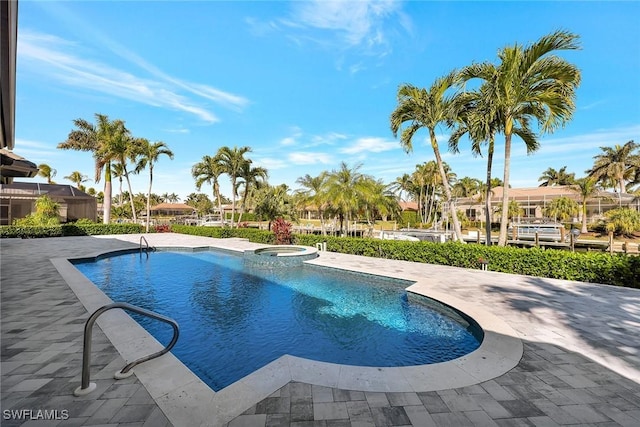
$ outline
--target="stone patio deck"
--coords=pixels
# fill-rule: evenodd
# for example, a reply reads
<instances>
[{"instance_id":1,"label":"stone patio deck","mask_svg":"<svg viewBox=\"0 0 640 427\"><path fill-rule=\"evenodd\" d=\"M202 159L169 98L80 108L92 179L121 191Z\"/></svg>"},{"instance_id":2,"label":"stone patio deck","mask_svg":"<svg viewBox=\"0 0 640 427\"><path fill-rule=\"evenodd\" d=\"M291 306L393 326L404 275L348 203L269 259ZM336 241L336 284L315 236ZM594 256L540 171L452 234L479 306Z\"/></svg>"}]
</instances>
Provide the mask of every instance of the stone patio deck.
<instances>
[{"instance_id":1,"label":"stone patio deck","mask_svg":"<svg viewBox=\"0 0 640 427\"><path fill-rule=\"evenodd\" d=\"M426 391L405 390L367 391L341 388L337 380L333 386L306 383L290 379L271 390L261 390L263 397L253 400L233 385L218 394L227 400L202 400L211 390L192 388L173 394L170 383L165 390L149 386L146 378L173 356L167 355L134 369L136 375L124 380L112 380L113 373L126 362L106 336L113 333L107 322L94 330L91 377L99 388L85 397L74 397L72 392L80 383L83 326L89 314L78 296L50 259L79 257L117 249L137 247L141 235L124 236L76 237L41 239L5 239L1 240L1 382L2 425L184 426L199 425L258 426L330 426L601 425L640 426L640 290L361 257L323 252L313 263L412 280L425 278L431 291L448 294L480 306L506 321L522 340L525 352L515 368L495 378L463 387ZM222 246L240 249L256 246L236 239L222 240L180 235L156 234L144 235L152 246ZM28 420L37 416L37 410L57 411L59 420ZM196 411L184 409L195 404ZM188 411L192 418L181 418Z\"/></svg>"}]
</instances>

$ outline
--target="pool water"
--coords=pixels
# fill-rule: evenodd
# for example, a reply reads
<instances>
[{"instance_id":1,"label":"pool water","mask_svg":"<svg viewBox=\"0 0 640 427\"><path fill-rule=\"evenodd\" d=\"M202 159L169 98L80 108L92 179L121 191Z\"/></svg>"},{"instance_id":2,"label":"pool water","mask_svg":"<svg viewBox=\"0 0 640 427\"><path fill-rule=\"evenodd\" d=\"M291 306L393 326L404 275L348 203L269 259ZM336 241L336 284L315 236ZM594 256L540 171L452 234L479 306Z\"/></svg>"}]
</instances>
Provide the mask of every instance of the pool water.
<instances>
[{"instance_id":1,"label":"pool water","mask_svg":"<svg viewBox=\"0 0 640 427\"><path fill-rule=\"evenodd\" d=\"M352 365L385 367L427 364L451 360L475 350L479 345L480 329L455 311L432 300L409 298L404 290L411 282L346 272L339 270L305 265L291 268L254 268L244 265L242 257L222 252L171 252L159 251L143 257L138 252L102 258L95 262L75 262L76 267L116 302L127 302L173 318L180 324L180 337L172 353L213 389L219 390L285 354L326 362ZM159 321L132 315L140 324L165 345L171 339L172 329Z\"/></svg>"}]
</instances>

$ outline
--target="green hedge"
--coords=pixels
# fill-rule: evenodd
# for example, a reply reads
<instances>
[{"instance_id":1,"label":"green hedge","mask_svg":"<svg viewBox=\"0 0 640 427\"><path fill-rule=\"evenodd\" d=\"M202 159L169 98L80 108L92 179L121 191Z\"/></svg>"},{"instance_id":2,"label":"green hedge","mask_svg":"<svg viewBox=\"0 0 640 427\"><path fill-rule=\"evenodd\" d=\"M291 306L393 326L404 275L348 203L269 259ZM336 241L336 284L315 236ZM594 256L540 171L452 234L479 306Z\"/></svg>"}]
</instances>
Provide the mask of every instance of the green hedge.
<instances>
[{"instance_id":1,"label":"green hedge","mask_svg":"<svg viewBox=\"0 0 640 427\"><path fill-rule=\"evenodd\" d=\"M271 244L275 244L275 234L269 231L250 228L242 228L212 227L191 226L181 225L171 225L171 231L174 232L184 234L218 238L244 238L248 239L252 242L258 243Z\"/></svg>"},{"instance_id":2,"label":"green hedge","mask_svg":"<svg viewBox=\"0 0 640 427\"><path fill-rule=\"evenodd\" d=\"M71 223L52 226L35 227L17 226L0 226L0 238L33 238L52 237L71 236L94 235L125 234L134 234L144 232L144 226L136 224L98 224L88 223L78 224Z\"/></svg>"},{"instance_id":3,"label":"green hedge","mask_svg":"<svg viewBox=\"0 0 640 427\"><path fill-rule=\"evenodd\" d=\"M607 284L636 288L640 288L640 257L621 254L610 255L606 253L592 252L583 253L549 249L487 246L474 244L418 242L411 242L309 235L294 235L294 244L313 246L319 242L327 242L327 251L418 262L469 268L479 268L481 258L488 260L488 270L516 274Z\"/></svg>"}]
</instances>

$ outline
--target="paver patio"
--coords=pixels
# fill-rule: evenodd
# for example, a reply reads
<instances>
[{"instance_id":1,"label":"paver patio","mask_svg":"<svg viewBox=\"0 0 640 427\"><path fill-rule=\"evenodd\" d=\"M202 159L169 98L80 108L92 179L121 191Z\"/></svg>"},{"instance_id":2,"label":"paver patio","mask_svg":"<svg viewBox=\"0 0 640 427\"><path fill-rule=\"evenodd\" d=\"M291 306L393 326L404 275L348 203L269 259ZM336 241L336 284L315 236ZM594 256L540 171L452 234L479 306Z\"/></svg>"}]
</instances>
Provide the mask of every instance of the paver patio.
<instances>
[{"instance_id":1,"label":"paver patio","mask_svg":"<svg viewBox=\"0 0 640 427\"><path fill-rule=\"evenodd\" d=\"M262 399L246 404L236 415L228 407L205 408L225 415L229 419L193 417L188 425L268 426L375 426L408 425L420 426L511 425L613 425L640 426L640 290L360 257L323 252L313 263L408 278L427 278L430 287L483 307L507 322L524 342L524 355L516 367L499 377L466 387L424 392L371 392L290 381L270 391ZM2 425L57 425L172 426L173 410L200 396L162 394L146 388L140 378L153 367L154 361L130 378L118 381L112 379L113 373L124 365L124 360L100 328L94 327L92 377L98 389L85 397L74 397L72 392L80 383L83 326L89 313L50 260L54 258L71 258L116 249L138 247L139 235L122 236L78 237L39 239L5 239L1 240L1 383ZM181 235L157 234L145 235L152 246L205 246L211 244L251 248L249 242L220 240ZM38 410L57 411L59 420L31 420ZM33 410L30 414L18 410Z\"/></svg>"}]
</instances>

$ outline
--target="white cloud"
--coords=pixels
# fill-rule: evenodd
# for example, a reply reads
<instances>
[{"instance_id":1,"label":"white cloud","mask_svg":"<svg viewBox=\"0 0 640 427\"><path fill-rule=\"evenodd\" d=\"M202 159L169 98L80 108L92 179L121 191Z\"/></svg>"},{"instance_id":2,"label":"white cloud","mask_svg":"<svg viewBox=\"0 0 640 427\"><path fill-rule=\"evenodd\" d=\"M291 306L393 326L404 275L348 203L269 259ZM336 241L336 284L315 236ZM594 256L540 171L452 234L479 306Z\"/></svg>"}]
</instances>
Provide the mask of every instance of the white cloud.
<instances>
[{"instance_id":1,"label":"white cloud","mask_svg":"<svg viewBox=\"0 0 640 427\"><path fill-rule=\"evenodd\" d=\"M219 121L218 116L186 95L192 94L228 108L237 109L247 106L248 100L240 96L223 91L207 85L187 82L169 76L133 53L112 43L105 41L112 51L148 72L153 78L139 76L88 58L92 52L83 52L81 57L77 51L77 45L56 36L24 30L20 33L18 56L20 65L26 67L35 72L44 73L48 77L70 86L110 95L157 107L166 108L187 112L210 124ZM72 53L66 51L71 46L76 47Z\"/></svg>"},{"instance_id":2,"label":"white cloud","mask_svg":"<svg viewBox=\"0 0 640 427\"><path fill-rule=\"evenodd\" d=\"M186 134L190 133L190 130L185 128L178 128L174 129L164 129L165 132L173 133Z\"/></svg>"},{"instance_id":3,"label":"white cloud","mask_svg":"<svg viewBox=\"0 0 640 427\"><path fill-rule=\"evenodd\" d=\"M340 149L339 152L347 154L356 154L366 152L370 152L377 153L397 149L400 147L399 143L395 141L389 141L383 138L375 137L365 137L357 139L355 143L348 147Z\"/></svg>"},{"instance_id":4,"label":"white cloud","mask_svg":"<svg viewBox=\"0 0 640 427\"><path fill-rule=\"evenodd\" d=\"M399 8L399 3L394 1L369 1L333 0L329 1L323 0L315 0L311 1L294 3L294 8L292 16L293 22L304 27L335 32L337 39L348 47L362 46L370 49L386 45L386 41L383 31L383 25L386 19L396 14Z\"/></svg>"},{"instance_id":5,"label":"white cloud","mask_svg":"<svg viewBox=\"0 0 640 427\"><path fill-rule=\"evenodd\" d=\"M322 145L333 145L338 142L347 139L347 136L343 134L335 132L330 132L323 135L316 135L312 136L311 141L305 146L310 147Z\"/></svg>"},{"instance_id":6,"label":"white cloud","mask_svg":"<svg viewBox=\"0 0 640 427\"><path fill-rule=\"evenodd\" d=\"M287 168L290 164L284 160L277 158L266 157L262 158L258 158L253 161L258 166L264 167L268 170L275 170Z\"/></svg>"},{"instance_id":7,"label":"white cloud","mask_svg":"<svg viewBox=\"0 0 640 427\"><path fill-rule=\"evenodd\" d=\"M329 164L333 162L332 158L329 154L325 153L317 152L292 152L287 157L290 162L294 164L299 165L315 164L319 163L324 164Z\"/></svg>"},{"instance_id":8,"label":"white cloud","mask_svg":"<svg viewBox=\"0 0 640 427\"><path fill-rule=\"evenodd\" d=\"M280 145L283 145L288 146L293 145L297 143L298 138L299 138L304 135L303 134L302 130L298 127L297 126L293 126L290 131L291 131L291 135L288 136L280 140Z\"/></svg>"}]
</instances>

